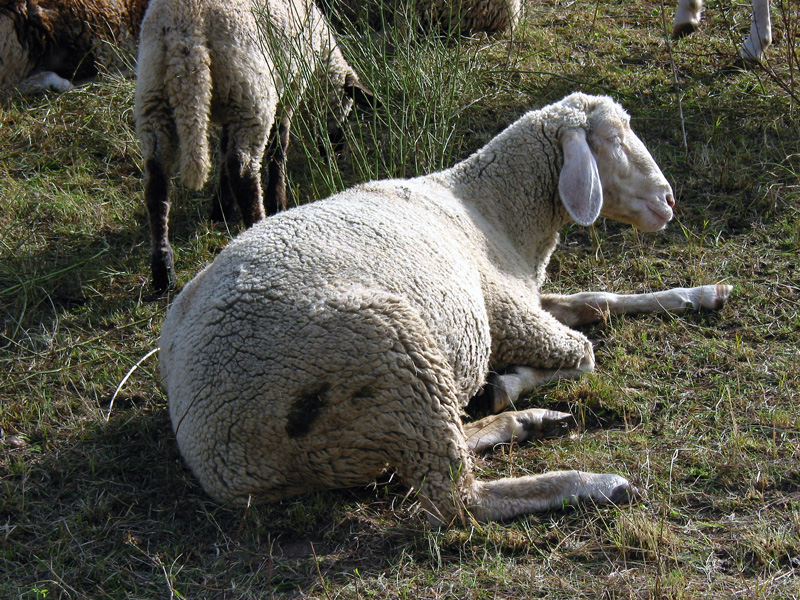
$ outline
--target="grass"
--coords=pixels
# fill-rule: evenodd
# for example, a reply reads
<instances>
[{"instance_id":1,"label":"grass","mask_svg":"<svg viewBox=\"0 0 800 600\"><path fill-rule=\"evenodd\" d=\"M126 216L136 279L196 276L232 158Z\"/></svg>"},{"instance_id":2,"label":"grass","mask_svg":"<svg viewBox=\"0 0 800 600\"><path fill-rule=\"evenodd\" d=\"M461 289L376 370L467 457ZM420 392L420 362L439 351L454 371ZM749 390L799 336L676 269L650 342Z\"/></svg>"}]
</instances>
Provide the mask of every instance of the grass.
<instances>
[{"instance_id":1,"label":"grass","mask_svg":"<svg viewBox=\"0 0 800 600\"><path fill-rule=\"evenodd\" d=\"M298 126L289 167L293 200L301 204L368 177L407 176L443 166L467 155L528 109L554 101L574 90L612 94L630 110L633 122L676 190L676 220L663 232L647 235L603 220L591 228L567 227L549 270L552 290L599 289L641 291L716 282L735 285L733 300L719 313L614 319L585 330L596 344L597 371L583 380L553 385L530 399L530 405L570 410L585 426L577 436L507 450L477 459L482 476L521 475L569 467L626 473L645 494L640 503L618 509L589 507L522 518L509 523L431 530L402 485L389 476L367 488L312 494L284 502L235 509L212 504L182 464L172 434L154 356L143 361L109 403L125 375L156 345L167 301L148 301L148 244L138 149L132 127L132 79L107 75L94 84L57 96L4 99L0 107L0 511L0 597L27 600L97 598L723 598L800 598L800 147L796 3L773 1L775 41L765 69L737 70L732 57L749 19L749 7L709 1L702 31L687 39L666 41L659 2L576 2L530 2L521 28L512 36L450 44L389 31L383 38L343 37L351 60L385 105L375 116L360 113L347 124L348 148L336 163L321 168L312 131ZM179 277L184 283L236 233L207 222L209 188L197 194L177 189L171 223Z\"/></svg>"}]
</instances>

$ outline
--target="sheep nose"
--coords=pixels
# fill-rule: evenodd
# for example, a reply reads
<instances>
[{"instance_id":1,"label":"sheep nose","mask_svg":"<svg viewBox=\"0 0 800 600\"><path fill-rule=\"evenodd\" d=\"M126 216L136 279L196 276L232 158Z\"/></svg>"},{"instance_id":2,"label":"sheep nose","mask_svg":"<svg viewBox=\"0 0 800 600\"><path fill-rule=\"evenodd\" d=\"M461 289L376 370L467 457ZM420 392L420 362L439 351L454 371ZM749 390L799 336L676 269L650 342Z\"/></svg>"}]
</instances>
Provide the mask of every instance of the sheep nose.
<instances>
[{"instance_id":1,"label":"sheep nose","mask_svg":"<svg viewBox=\"0 0 800 600\"><path fill-rule=\"evenodd\" d=\"M670 208L674 208L675 204L675 202L674 197L672 193L667 193L665 199L667 203Z\"/></svg>"}]
</instances>

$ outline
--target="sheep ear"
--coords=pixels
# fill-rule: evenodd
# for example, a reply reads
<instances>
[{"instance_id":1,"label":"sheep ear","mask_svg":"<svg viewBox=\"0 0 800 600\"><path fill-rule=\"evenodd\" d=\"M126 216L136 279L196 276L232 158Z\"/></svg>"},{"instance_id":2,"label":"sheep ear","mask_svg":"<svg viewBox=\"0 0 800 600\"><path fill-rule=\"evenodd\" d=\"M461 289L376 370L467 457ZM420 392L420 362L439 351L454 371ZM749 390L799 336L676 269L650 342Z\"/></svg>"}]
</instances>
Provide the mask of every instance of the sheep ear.
<instances>
[{"instance_id":1,"label":"sheep ear","mask_svg":"<svg viewBox=\"0 0 800 600\"><path fill-rule=\"evenodd\" d=\"M586 226L592 224L599 216L603 201L602 188L596 162L592 154L586 138L586 133L581 127L570 130L563 134L561 139L564 162L560 175L558 188L561 199L567 210L576 223Z\"/></svg>"},{"instance_id":2,"label":"sheep ear","mask_svg":"<svg viewBox=\"0 0 800 600\"><path fill-rule=\"evenodd\" d=\"M343 89L343 93L351 98L358 107L375 110L380 107L381 103L374 95L372 91L358 81L356 77L349 73L345 77Z\"/></svg>"}]
</instances>

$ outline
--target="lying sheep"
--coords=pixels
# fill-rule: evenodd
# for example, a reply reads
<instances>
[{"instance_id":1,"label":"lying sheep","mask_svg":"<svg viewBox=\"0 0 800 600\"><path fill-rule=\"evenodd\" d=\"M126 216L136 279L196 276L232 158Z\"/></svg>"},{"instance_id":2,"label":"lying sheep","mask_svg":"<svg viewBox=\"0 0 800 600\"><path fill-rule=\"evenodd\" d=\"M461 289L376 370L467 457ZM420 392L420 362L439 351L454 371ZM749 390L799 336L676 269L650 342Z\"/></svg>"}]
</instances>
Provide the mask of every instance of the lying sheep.
<instances>
[{"instance_id":1,"label":"lying sheep","mask_svg":"<svg viewBox=\"0 0 800 600\"><path fill-rule=\"evenodd\" d=\"M175 286L173 253L168 241L169 182L179 163L183 184L198 189L205 184L210 170L209 131L212 120L221 125L220 207L214 212L218 218L229 218L237 202L246 227L253 225L267 214L286 207L284 164L292 115L297 101L314 78L326 77L335 93L333 109L341 121L355 102L369 105L371 95L345 60L324 17L310 0L267 0L263 5L251 0L153 0L142 23L135 102L136 131L140 141L145 169L145 197L151 232L151 263L154 288L162 291ZM269 157L269 180L266 192L262 194L261 169L266 152Z\"/></svg>"},{"instance_id":2,"label":"lying sheep","mask_svg":"<svg viewBox=\"0 0 800 600\"><path fill-rule=\"evenodd\" d=\"M487 372L520 365L552 376L577 374L594 367L592 347L585 336L561 323L540 304L540 287L560 229L571 220L587 226L600 215L632 224L644 231L660 231L672 217L673 195L669 184L630 127L628 115L610 98L576 94L522 117L475 154L448 170L409 180L390 180L361 184L328 199L280 213L238 236L180 292L166 317L161 334L161 369L180 452L206 491L218 501L274 500L310 491L368 484L389 465L417 492L433 522L445 522L467 511L479 520L498 520L588 500L600 503L627 501L636 491L622 475L564 471L484 482L474 478L471 453L514 439L521 441L559 429L570 415L535 409L506 413L463 426L462 410L484 384ZM686 300L702 294L702 306L719 307L731 289L707 286L684 295ZM576 297L548 296L547 301L560 319L580 305ZM612 309L637 309L629 302L607 296Z\"/></svg>"},{"instance_id":3,"label":"lying sheep","mask_svg":"<svg viewBox=\"0 0 800 600\"><path fill-rule=\"evenodd\" d=\"M66 91L73 87L73 81L94 77L100 68L125 68L127 60L135 55L140 24L147 5L147 0L0 0L0 90L16 89L25 95L48 91Z\"/></svg>"},{"instance_id":4,"label":"lying sheep","mask_svg":"<svg viewBox=\"0 0 800 600\"><path fill-rule=\"evenodd\" d=\"M744 61L754 63L760 62L764 52L770 45L772 41L772 33L769 0L752 0L752 19L750 33L740 49L740 56ZM673 23L673 38L679 38L694 32L699 26L703 4L703 0L679 0L678 7Z\"/></svg>"}]
</instances>

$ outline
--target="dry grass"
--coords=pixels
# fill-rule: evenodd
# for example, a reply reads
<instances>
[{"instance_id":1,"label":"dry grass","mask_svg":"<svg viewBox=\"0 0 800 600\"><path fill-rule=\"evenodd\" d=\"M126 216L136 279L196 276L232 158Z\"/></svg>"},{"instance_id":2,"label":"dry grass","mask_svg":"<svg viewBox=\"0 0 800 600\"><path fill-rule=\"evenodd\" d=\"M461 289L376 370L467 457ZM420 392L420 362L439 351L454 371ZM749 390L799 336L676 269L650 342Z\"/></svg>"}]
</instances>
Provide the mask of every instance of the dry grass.
<instances>
[{"instance_id":1,"label":"dry grass","mask_svg":"<svg viewBox=\"0 0 800 600\"><path fill-rule=\"evenodd\" d=\"M156 346L166 302L147 302L149 272L138 152L131 121L133 81L111 77L61 96L4 100L0 108L0 528L0 597L25 599L174 598L686 598L800 598L800 143L796 2L774 1L776 44L769 54L769 71L734 67L735 44L747 27L748 7L710 2L701 33L667 46L658 2L576 2L529 4L524 27L511 38L466 42L457 48L434 42L417 55L358 53L359 39L350 39L354 61L388 106L376 120L363 114L349 125L356 144L341 159L342 172L322 183L296 143L290 170L297 201L367 176L426 170L437 157L463 158L528 108L552 102L574 90L611 94L623 103L672 184L679 202L675 220L666 231L646 236L613 222L566 229L550 270L553 289L649 290L722 281L735 285L734 300L718 314L616 319L587 330L597 342L598 371L585 379L548 388L530 400L530 404L571 410L586 426L580 434L479 459L485 477L571 467L626 473L646 493L639 504L619 509L590 507L523 518L507 524L430 530L399 483L389 478L369 488L316 494L245 510L219 507L208 500L179 459L153 357L134 370L109 409L110 399L130 368ZM185 282L227 242L230 233L207 223L209 189L197 194L177 192L172 221L180 277ZM427 149L380 163L375 157L400 144ZM453 91L448 105L432 95L433 82ZM405 61L388 75L382 66Z\"/></svg>"}]
</instances>

